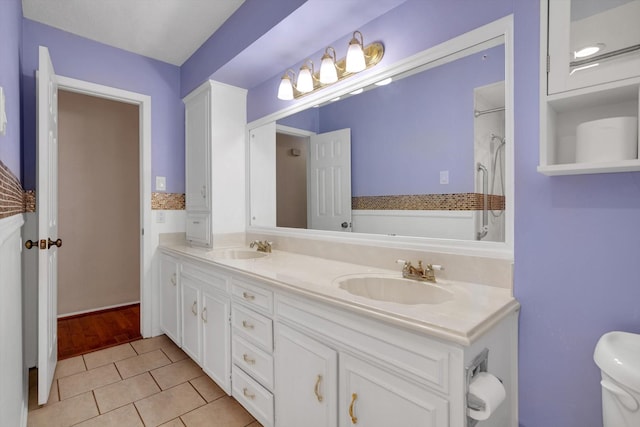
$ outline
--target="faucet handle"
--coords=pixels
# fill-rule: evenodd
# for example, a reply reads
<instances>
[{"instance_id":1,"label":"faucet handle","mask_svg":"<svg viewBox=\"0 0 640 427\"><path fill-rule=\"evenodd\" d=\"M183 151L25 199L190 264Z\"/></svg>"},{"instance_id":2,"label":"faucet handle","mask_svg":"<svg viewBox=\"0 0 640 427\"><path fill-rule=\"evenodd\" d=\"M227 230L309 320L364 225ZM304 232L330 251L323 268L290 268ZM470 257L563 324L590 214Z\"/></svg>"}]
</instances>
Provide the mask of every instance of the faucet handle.
<instances>
[{"instance_id":1,"label":"faucet handle","mask_svg":"<svg viewBox=\"0 0 640 427\"><path fill-rule=\"evenodd\" d=\"M410 261L407 261L403 259L398 259L397 258L396 263L405 265L406 266L411 264Z\"/></svg>"}]
</instances>

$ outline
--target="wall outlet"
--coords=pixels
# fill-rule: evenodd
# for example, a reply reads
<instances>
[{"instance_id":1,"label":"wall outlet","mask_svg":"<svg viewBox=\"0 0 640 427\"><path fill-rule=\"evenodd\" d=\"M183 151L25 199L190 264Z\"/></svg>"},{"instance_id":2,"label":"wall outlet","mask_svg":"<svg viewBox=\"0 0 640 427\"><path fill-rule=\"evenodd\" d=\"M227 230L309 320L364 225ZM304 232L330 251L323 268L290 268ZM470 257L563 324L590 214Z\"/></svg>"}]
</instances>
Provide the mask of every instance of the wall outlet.
<instances>
[{"instance_id":1,"label":"wall outlet","mask_svg":"<svg viewBox=\"0 0 640 427\"><path fill-rule=\"evenodd\" d=\"M165 223L166 219L166 213L163 211L156 211L156 223Z\"/></svg>"},{"instance_id":2,"label":"wall outlet","mask_svg":"<svg viewBox=\"0 0 640 427\"><path fill-rule=\"evenodd\" d=\"M443 171L440 171L440 184L449 184L449 171L447 170Z\"/></svg>"},{"instance_id":3,"label":"wall outlet","mask_svg":"<svg viewBox=\"0 0 640 427\"><path fill-rule=\"evenodd\" d=\"M156 186L156 191L165 191L166 189L166 177L160 176L156 176L156 183L155 188Z\"/></svg>"}]
</instances>

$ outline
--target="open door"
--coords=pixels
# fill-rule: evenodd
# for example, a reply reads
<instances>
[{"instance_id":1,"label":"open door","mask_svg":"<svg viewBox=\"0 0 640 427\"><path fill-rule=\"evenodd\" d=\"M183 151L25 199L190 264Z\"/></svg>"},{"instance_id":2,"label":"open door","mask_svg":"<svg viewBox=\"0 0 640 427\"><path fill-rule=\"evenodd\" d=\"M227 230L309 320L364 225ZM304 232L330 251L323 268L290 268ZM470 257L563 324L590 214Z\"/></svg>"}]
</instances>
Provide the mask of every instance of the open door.
<instances>
[{"instance_id":1,"label":"open door","mask_svg":"<svg viewBox=\"0 0 640 427\"><path fill-rule=\"evenodd\" d=\"M39 247L38 254L38 404L45 404L48 400L57 361L57 251L62 243L58 236L58 222L57 218L58 206L58 131L57 80L47 47L39 47L39 66L37 84L37 117L38 131L37 154L37 206Z\"/></svg>"},{"instance_id":2,"label":"open door","mask_svg":"<svg viewBox=\"0 0 640 427\"><path fill-rule=\"evenodd\" d=\"M309 163L309 191L308 228L320 230L343 231L351 231L351 167L350 128L311 136L310 140Z\"/></svg>"}]
</instances>

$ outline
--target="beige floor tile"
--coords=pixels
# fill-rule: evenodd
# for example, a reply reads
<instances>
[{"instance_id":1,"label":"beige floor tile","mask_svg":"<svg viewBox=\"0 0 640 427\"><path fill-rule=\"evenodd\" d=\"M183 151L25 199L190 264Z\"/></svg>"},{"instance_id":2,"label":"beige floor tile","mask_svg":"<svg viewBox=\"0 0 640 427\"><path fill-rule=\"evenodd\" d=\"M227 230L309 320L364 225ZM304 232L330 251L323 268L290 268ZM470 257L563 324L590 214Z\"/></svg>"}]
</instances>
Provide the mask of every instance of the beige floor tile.
<instances>
[{"instance_id":1,"label":"beige floor tile","mask_svg":"<svg viewBox=\"0 0 640 427\"><path fill-rule=\"evenodd\" d=\"M136 341L130 343L138 354L147 353L154 350L168 348L179 348L165 335L161 335L157 336Z\"/></svg>"},{"instance_id":2,"label":"beige floor tile","mask_svg":"<svg viewBox=\"0 0 640 427\"><path fill-rule=\"evenodd\" d=\"M228 397L223 397L180 417L187 427L244 427L251 423L254 419L239 403L232 398Z\"/></svg>"},{"instance_id":3,"label":"beige floor tile","mask_svg":"<svg viewBox=\"0 0 640 427\"><path fill-rule=\"evenodd\" d=\"M177 418L173 420L159 426L160 427L185 427L180 418Z\"/></svg>"},{"instance_id":4,"label":"beige floor tile","mask_svg":"<svg viewBox=\"0 0 640 427\"><path fill-rule=\"evenodd\" d=\"M174 344L172 345L174 346L168 345L162 348L162 350L172 362L175 362L189 358L189 357L184 351Z\"/></svg>"},{"instance_id":5,"label":"beige floor tile","mask_svg":"<svg viewBox=\"0 0 640 427\"><path fill-rule=\"evenodd\" d=\"M172 363L160 349L156 350L133 357L116 362L115 364L123 379L124 378L128 378L166 365Z\"/></svg>"},{"instance_id":6,"label":"beige floor tile","mask_svg":"<svg viewBox=\"0 0 640 427\"><path fill-rule=\"evenodd\" d=\"M62 360L57 362L56 369L54 374L54 378L60 378L71 375L79 373L87 370L82 356L78 356L71 358Z\"/></svg>"},{"instance_id":7,"label":"beige floor tile","mask_svg":"<svg viewBox=\"0 0 640 427\"><path fill-rule=\"evenodd\" d=\"M150 372L162 390L165 390L203 375L204 373L200 367L191 359L186 359L154 370Z\"/></svg>"},{"instance_id":8,"label":"beige floor tile","mask_svg":"<svg viewBox=\"0 0 640 427\"><path fill-rule=\"evenodd\" d=\"M227 394L212 380L206 375L204 375L189 381L192 385L207 402L210 402L219 398Z\"/></svg>"},{"instance_id":9,"label":"beige floor tile","mask_svg":"<svg viewBox=\"0 0 640 427\"><path fill-rule=\"evenodd\" d=\"M95 369L69 376L61 378L58 381L60 395L60 399L63 400L76 395L110 384L120 381L121 377L113 364L109 364Z\"/></svg>"},{"instance_id":10,"label":"beige floor tile","mask_svg":"<svg viewBox=\"0 0 640 427\"><path fill-rule=\"evenodd\" d=\"M146 426L155 426L177 418L177 417L201 406L206 403L189 383L185 383L136 402L135 405L143 420Z\"/></svg>"},{"instance_id":11,"label":"beige floor tile","mask_svg":"<svg viewBox=\"0 0 640 427\"><path fill-rule=\"evenodd\" d=\"M121 345L90 353L83 355L87 369L91 369L111 363L131 357L138 355L130 344L126 343Z\"/></svg>"},{"instance_id":12,"label":"beige floor tile","mask_svg":"<svg viewBox=\"0 0 640 427\"><path fill-rule=\"evenodd\" d=\"M103 414L117 408L127 404L144 398L161 391L149 373L146 372L141 374L113 384L108 385L94 390L94 394L101 414Z\"/></svg>"},{"instance_id":13,"label":"beige floor tile","mask_svg":"<svg viewBox=\"0 0 640 427\"><path fill-rule=\"evenodd\" d=\"M27 422L27 427L67 427L98 415L98 411L92 392L88 392L33 411L28 413Z\"/></svg>"},{"instance_id":14,"label":"beige floor tile","mask_svg":"<svg viewBox=\"0 0 640 427\"><path fill-rule=\"evenodd\" d=\"M133 404L128 405L94 418L88 420L76 425L76 427L144 427L144 426Z\"/></svg>"}]
</instances>

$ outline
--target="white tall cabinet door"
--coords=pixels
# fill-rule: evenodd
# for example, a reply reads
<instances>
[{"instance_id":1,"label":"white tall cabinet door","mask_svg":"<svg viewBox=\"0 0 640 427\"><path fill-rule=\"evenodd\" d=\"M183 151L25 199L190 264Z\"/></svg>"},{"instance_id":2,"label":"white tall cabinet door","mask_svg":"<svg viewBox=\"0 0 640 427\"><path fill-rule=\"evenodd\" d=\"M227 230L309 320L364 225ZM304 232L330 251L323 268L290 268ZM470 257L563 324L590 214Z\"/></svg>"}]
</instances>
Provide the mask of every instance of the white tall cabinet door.
<instances>
[{"instance_id":1,"label":"white tall cabinet door","mask_svg":"<svg viewBox=\"0 0 640 427\"><path fill-rule=\"evenodd\" d=\"M182 349L195 361L199 364L201 363L201 327L202 323L200 320L201 311L200 292L199 285L186 276L181 276L182 303Z\"/></svg>"},{"instance_id":2,"label":"white tall cabinet door","mask_svg":"<svg viewBox=\"0 0 640 427\"><path fill-rule=\"evenodd\" d=\"M340 354L340 382L339 427L347 427L355 425L370 427L387 427L391 426L414 427L444 427L449 425L448 412L448 401L396 375L381 369L347 354Z\"/></svg>"},{"instance_id":3,"label":"white tall cabinet door","mask_svg":"<svg viewBox=\"0 0 640 427\"><path fill-rule=\"evenodd\" d=\"M210 141L211 137L210 126L210 113L211 94L208 90L197 94L186 103L185 110L185 138L187 142L185 147L186 169L186 210L191 211L208 212L210 208Z\"/></svg>"},{"instance_id":4,"label":"white tall cabinet door","mask_svg":"<svg viewBox=\"0 0 640 427\"><path fill-rule=\"evenodd\" d=\"M230 302L229 298L214 292L203 291L202 296L203 306L201 316L203 327L203 336L202 365L203 369L227 394L231 393L231 371L230 344L231 340L230 335Z\"/></svg>"},{"instance_id":5,"label":"white tall cabinet door","mask_svg":"<svg viewBox=\"0 0 640 427\"><path fill-rule=\"evenodd\" d=\"M276 402L275 413L276 425L281 426L332 427L336 425L337 413L337 355L336 351L284 325L278 324L275 337L275 390ZM387 426L402 424L388 424Z\"/></svg>"},{"instance_id":6,"label":"white tall cabinet door","mask_svg":"<svg viewBox=\"0 0 640 427\"><path fill-rule=\"evenodd\" d=\"M160 326L164 333L178 345L181 344L180 338L179 319L180 295L179 288L179 263L173 258L166 255L162 255L161 260L160 285L160 302L161 306L160 317Z\"/></svg>"}]
</instances>

